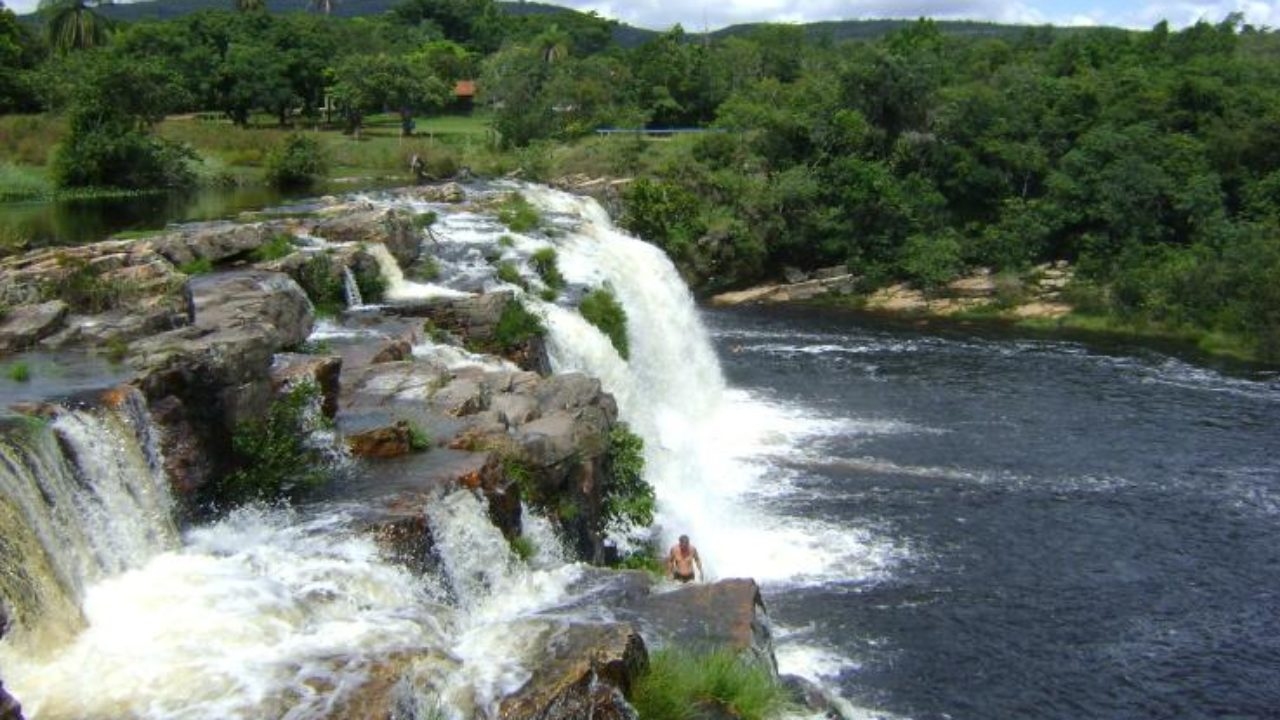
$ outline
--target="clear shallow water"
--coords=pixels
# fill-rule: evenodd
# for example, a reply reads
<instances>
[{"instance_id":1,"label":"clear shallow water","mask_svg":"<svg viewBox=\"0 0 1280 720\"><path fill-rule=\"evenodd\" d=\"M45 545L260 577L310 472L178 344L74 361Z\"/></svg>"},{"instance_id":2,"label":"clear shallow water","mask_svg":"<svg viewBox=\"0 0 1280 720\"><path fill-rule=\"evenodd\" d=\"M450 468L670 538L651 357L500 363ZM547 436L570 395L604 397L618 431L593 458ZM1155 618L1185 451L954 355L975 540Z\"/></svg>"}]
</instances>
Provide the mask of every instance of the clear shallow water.
<instances>
[{"instance_id":1,"label":"clear shallow water","mask_svg":"<svg viewBox=\"0 0 1280 720\"><path fill-rule=\"evenodd\" d=\"M782 631L782 667L822 674L867 715L924 718L993 718L1274 717L1280 705L1280 393L1277 375L1228 376L1153 352L1110 356L1073 343L920 334L818 310L717 310L706 315L729 385L754 400L815 417L807 435L749 459L775 480L774 491L759 499L774 515L850 527L898 550L883 571L820 583L766 582L765 596Z\"/></svg>"}]
</instances>

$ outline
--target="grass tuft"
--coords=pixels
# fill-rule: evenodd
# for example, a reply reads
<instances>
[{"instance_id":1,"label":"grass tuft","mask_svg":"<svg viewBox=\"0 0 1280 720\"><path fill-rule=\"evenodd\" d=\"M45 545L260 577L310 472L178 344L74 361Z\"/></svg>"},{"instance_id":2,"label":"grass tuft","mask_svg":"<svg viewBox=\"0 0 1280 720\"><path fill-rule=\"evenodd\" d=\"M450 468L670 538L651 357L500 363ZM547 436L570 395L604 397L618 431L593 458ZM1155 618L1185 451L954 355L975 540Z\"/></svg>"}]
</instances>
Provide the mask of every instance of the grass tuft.
<instances>
[{"instance_id":1,"label":"grass tuft","mask_svg":"<svg viewBox=\"0 0 1280 720\"><path fill-rule=\"evenodd\" d=\"M786 707L786 692L765 670L742 659L738 654L725 649L702 652L677 649L663 649L651 655L648 672L640 678L633 691L631 702L643 720L693 720L703 717L732 717L744 720L765 720L779 715Z\"/></svg>"}]
</instances>

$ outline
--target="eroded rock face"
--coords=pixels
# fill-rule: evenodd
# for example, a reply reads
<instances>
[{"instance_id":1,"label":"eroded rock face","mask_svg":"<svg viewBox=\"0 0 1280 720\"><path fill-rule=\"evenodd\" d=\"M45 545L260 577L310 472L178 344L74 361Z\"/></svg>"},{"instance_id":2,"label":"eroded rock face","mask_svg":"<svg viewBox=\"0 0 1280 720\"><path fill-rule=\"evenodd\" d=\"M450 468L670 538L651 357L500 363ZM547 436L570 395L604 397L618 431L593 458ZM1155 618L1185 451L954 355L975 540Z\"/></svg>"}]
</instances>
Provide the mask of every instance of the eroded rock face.
<instances>
[{"instance_id":1,"label":"eroded rock face","mask_svg":"<svg viewBox=\"0 0 1280 720\"><path fill-rule=\"evenodd\" d=\"M271 380L277 391L288 389L301 382L311 383L319 390L321 401L321 411L325 417L332 419L336 415L338 407L342 361L340 357L329 355L311 355L292 353L278 353L273 356L271 371Z\"/></svg>"}]
</instances>

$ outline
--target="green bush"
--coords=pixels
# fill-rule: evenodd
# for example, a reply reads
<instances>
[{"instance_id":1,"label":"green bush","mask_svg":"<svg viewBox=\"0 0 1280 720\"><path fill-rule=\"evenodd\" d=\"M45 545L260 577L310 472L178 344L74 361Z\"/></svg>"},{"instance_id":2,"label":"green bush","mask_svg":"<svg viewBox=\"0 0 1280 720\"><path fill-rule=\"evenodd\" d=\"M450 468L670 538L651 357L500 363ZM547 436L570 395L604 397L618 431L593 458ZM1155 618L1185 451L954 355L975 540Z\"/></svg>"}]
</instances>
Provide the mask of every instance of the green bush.
<instances>
[{"instance_id":1,"label":"green bush","mask_svg":"<svg viewBox=\"0 0 1280 720\"><path fill-rule=\"evenodd\" d=\"M531 258L531 263L536 271L548 288L558 291L564 287L566 283L563 276L558 269L557 254L555 249L551 247L544 247L534 252Z\"/></svg>"},{"instance_id":2,"label":"green bush","mask_svg":"<svg viewBox=\"0 0 1280 720\"><path fill-rule=\"evenodd\" d=\"M787 706L786 691L765 669L750 663L728 649L702 652L668 648L652 654L647 672L640 677L634 687L630 701L642 720L696 720L703 717L731 717L743 720L765 720L781 714Z\"/></svg>"},{"instance_id":3,"label":"green bush","mask_svg":"<svg viewBox=\"0 0 1280 720\"><path fill-rule=\"evenodd\" d=\"M522 288L527 289L527 283L521 275L517 266L513 262L505 261L498 264L496 274L497 279L503 282L515 285Z\"/></svg>"},{"instance_id":4,"label":"green bush","mask_svg":"<svg viewBox=\"0 0 1280 720\"><path fill-rule=\"evenodd\" d=\"M68 140L57 148L53 159L52 174L57 185L62 188L93 187L111 187L138 190L189 187L196 178L189 165L197 158L191 147L155 137L146 132L121 125L108 124L98 127L74 128Z\"/></svg>"},{"instance_id":5,"label":"green bush","mask_svg":"<svg viewBox=\"0 0 1280 720\"><path fill-rule=\"evenodd\" d=\"M292 236L287 233L279 233L253 250L252 257L257 262L268 262L283 258L293 253L295 249Z\"/></svg>"},{"instance_id":6,"label":"green bush","mask_svg":"<svg viewBox=\"0 0 1280 720\"><path fill-rule=\"evenodd\" d=\"M652 524L656 499L654 489L643 477L645 463L643 453L644 443L642 438L631 431L626 424L620 423L611 428L606 459L606 476L602 494L603 504L602 520L607 524L620 522L642 527Z\"/></svg>"},{"instance_id":7,"label":"green bush","mask_svg":"<svg viewBox=\"0 0 1280 720\"><path fill-rule=\"evenodd\" d=\"M586 295L580 303L579 311L586 320L601 330L608 338L623 359L629 359L629 342L627 336L627 319L625 311L610 289L606 287L594 290Z\"/></svg>"},{"instance_id":8,"label":"green bush","mask_svg":"<svg viewBox=\"0 0 1280 720\"><path fill-rule=\"evenodd\" d=\"M329 164L327 154L319 142L314 138L296 133L290 135L281 143L272 148L265 158L265 177L271 185L282 188L308 188L326 175Z\"/></svg>"},{"instance_id":9,"label":"green bush","mask_svg":"<svg viewBox=\"0 0 1280 720\"><path fill-rule=\"evenodd\" d=\"M511 193L499 204L498 217L499 221L515 232L525 233L536 229L541 223L541 218L536 208L522 195L518 193Z\"/></svg>"},{"instance_id":10,"label":"green bush","mask_svg":"<svg viewBox=\"0 0 1280 720\"><path fill-rule=\"evenodd\" d=\"M518 301L513 299L504 308L494 329L494 343L498 351L505 352L517 349L533 338L546 334L539 318L530 312Z\"/></svg>"},{"instance_id":11,"label":"green bush","mask_svg":"<svg viewBox=\"0 0 1280 720\"><path fill-rule=\"evenodd\" d=\"M321 421L317 408L320 392L314 383L307 382L296 385L272 404L265 418L238 423L232 441L232 471L214 484L215 502L237 504L253 501L270 501L295 497L318 486L329 477L330 471L322 456L307 441L309 435Z\"/></svg>"},{"instance_id":12,"label":"green bush","mask_svg":"<svg viewBox=\"0 0 1280 720\"><path fill-rule=\"evenodd\" d=\"M431 446L431 438L424 430L415 424L410 423L408 431L410 448L416 452L421 452L429 450Z\"/></svg>"},{"instance_id":13,"label":"green bush","mask_svg":"<svg viewBox=\"0 0 1280 720\"><path fill-rule=\"evenodd\" d=\"M317 315L330 317L338 315L345 305L345 297L339 273L329 253L319 253L312 256L299 270L298 282L311 300Z\"/></svg>"},{"instance_id":14,"label":"green bush","mask_svg":"<svg viewBox=\"0 0 1280 720\"><path fill-rule=\"evenodd\" d=\"M357 266L353 274L362 300L366 303L380 303L384 299L388 283L377 268L364 266Z\"/></svg>"},{"instance_id":15,"label":"green bush","mask_svg":"<svg viewBox=\"0 0 1280 720\"><path fill-rule=\"evenodd\" d=\"M415 229L422 229L429 228L437 222L439 216L433 210L417 214L412 218L411 223Z\"/></svg>"},{"instance_id":16,"label":"green bush","mask_svg":"<svg viewBox=\"0 0 1280 720\"><path fill-rule=\"evenodd\" d=\"M908 238L899 253L899 264L903 273L924 291L936 291L957 275L962 268L961 246L957 239L948 231L937 235L915 235Z\"/></svg>"}]
</instances>

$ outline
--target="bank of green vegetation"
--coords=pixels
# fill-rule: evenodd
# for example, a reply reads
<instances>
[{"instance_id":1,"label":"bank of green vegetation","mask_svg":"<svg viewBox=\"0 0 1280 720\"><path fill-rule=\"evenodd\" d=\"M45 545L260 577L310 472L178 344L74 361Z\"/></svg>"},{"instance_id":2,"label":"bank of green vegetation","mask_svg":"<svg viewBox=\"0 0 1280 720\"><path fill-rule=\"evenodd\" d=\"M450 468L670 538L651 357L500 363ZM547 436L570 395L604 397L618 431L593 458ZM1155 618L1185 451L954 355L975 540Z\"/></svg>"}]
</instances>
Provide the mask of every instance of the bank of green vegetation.
<instances>
[{"instance_id":1,"label":"bank of green vegetation","mask_svg":"<svg viewBox=\"0 0 1280 720\"><path fill-rule=\"evenodd\" d=\"M104 187L133 191L204 184L259 182L302 184L323 177L407 177L410 157L424 157L429 177L448 177L464 165L480 175L520 171L531 180L575 172L635 177L622 196L622 224L663 248L702 293L778 278L783 268L843 266L870 289L903 279L929 290L977 266L1015 276L1044 261L1067 260L1076 268L1076 325L1161 333L1259 359L1280 360L1280 107L1280 37L1235 15L1175 30L1162 23L1149 30L1023 28L996 35L950 36L926 19L873 40L837 41L797 26L765 25L705 42L677 28L625 49L612 42L612 21L577 13L507 16L490 0L406 0L385 15L342 19L315 13L267 13L256 2L167 20L103 26L83 0L56 0L44 17L45 34L34 33L0 10L0 198L40 197ZM598 127L691 128L702 132L672 137L631 134L595 136ZM473 112L460 107L452 88L473 79L479 92Z\"/></svg>"}]
</instances>

